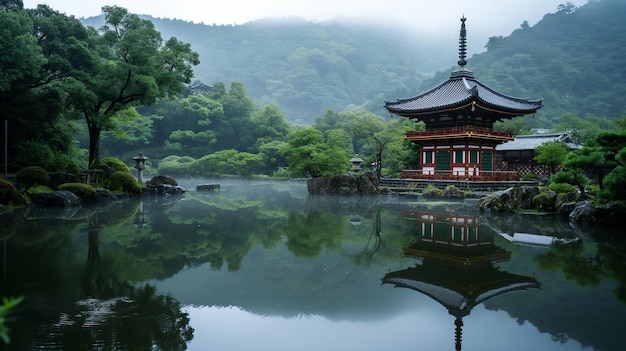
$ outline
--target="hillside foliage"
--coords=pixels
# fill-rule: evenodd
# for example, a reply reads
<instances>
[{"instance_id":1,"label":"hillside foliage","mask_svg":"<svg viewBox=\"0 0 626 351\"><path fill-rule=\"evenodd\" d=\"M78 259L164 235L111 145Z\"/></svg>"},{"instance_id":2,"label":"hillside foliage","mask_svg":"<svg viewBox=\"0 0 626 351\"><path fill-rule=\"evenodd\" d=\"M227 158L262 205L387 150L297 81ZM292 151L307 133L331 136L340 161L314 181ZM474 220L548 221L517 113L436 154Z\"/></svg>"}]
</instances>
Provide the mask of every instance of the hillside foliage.
<instances>
[{"instance_id":1,"label":"hillside foliage","mask_svg":"<svg viewBox=\"0 0 626 351\"><path fill-rule=\"evenodd\" d=\"M299 19L262 20L239 25L205 25L178 20L150 18L165 37L173 36L191 44L199 54L201 62L195 69L195 78L203 83L242 81L253 100L260 104L275 102L285 110L287 120L299 123L310 124L328 109L339 110L362 107L384 116L383 101L412 96L423 92L448 78L456 61L457 42L435 42L427 36L395 28L351 23L328 22L314 23ZM514 96L544 99L544 107L535 118L527 119L534 128L550 128L555 117L569 112L577 116L619 117L626 113L626 101L621 98L626 92L626 67L622 64L626 53L626 20L626 0L592 0L578 8L570 3L563 3L533 26L523 21L518 29L507 35L496 33L485 43L486 51L469 58L467 68L473 71L479 80L498 91ZM472 42L472 18L467 21L468 41ZM89 18L83 22L97 27L99 18Z\"/></svg>"}]
</instances>

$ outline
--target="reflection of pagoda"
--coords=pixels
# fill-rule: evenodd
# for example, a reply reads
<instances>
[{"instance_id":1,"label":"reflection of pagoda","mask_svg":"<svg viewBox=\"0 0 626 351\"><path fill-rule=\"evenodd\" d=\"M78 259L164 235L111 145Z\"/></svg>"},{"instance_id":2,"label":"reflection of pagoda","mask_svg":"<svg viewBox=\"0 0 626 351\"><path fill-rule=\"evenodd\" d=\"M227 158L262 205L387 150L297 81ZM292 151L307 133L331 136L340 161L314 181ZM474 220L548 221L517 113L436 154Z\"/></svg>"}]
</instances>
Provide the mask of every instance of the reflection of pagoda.
<instances>
[{"instance_id":1,"label":"reflection of pagoda","mask_svg":"<svg viewBox=\"0 0 626 351\"><path fill-rule=\"evenodd\" d=\"M493 244L494 234L488 227L479 225L478 218L464 215L407 211L402 213L402 218L418 221L419 241L404 250L405 255L422 261L414 267L386 274L382 280L383 284L390 284L415 290L428 296L440 303L455 317L455 342L456 350L461 350L462 318L470 314L473 307L493 297L514 291L540 287L540 283L533 278L504 272L493 266L495 262L507 261L510 257L510 253Z\"/></svg>"}]
</instances>

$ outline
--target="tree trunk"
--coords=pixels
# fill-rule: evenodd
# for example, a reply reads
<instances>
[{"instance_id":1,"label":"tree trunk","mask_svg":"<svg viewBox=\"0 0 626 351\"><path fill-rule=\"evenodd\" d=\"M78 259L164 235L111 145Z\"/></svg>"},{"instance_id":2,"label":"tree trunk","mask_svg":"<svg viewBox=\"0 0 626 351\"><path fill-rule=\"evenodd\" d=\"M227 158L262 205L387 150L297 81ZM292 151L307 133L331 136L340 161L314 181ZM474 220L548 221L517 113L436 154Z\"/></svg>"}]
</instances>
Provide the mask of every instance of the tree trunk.
<instances>
[{"instance_id":1,"label":"tree trunk","mask_svg":"<svg viewBox=\"0 0 626 351\"><path fill-rule=\"evenodd\" d=\"M100 160L99 153L100 139L101 129L96 125L91 123L87 123L89 132L89 166Z\"/></svg>"}]
</instances>

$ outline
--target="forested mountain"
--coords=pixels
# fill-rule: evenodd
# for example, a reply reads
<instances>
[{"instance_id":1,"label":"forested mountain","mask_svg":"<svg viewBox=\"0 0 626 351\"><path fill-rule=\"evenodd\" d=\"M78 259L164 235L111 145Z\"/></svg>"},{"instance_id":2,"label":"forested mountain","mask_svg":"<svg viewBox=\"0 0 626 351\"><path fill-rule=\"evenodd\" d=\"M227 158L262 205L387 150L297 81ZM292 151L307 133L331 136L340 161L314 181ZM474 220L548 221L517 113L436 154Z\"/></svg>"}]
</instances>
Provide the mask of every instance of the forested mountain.
<instances>
[{"instance_id":1,"label":"forested mountain","mask_svg":"<svg viewBox=\"0 0 626 351\"><path fill-rule=\"evenodd\" d=\"M243 82L249 95L262 104L275 100L286 113L286 117L292 121L309 124L328 109L343 110L352 105L361 106L372 99L382 108L383 93L390 90L403 92L414 90L428 74L445 67L455 59L455 42L447 45L390 27L369 27L364 24L331 22L315 23L296 18L259 20L241 25L205 25L177 20L142 17L151 19L164 38L174 37L191 44L193 49L200 54L201 63L195 69L195 78L209 85L219 81L228 84L233 81ZM84 24L96 27L101 26L102 16L83 20Z\"/></svg>"},{"instance_id":2,"label":"forested mountain","mask_svg":"<svg viewBox=\"0 0 626 351\"><path fill-rule=\"evenodd\" d=\"M297 19L263 20L235 26L202 25L178 20L150 18L165 39L172 36L189 43L200 55L201 64L195 68L196 79L210 85L218 81L228 84L236 80L243 82L249 95L260 105L274 100L285 112L288 120L308 124L329 109L340 111L354 106L365 107L376 113L384 114L383 100L392 100L418 94L447 79L456 61L456 42L448 43L435 42L425 37L391 28L369 27L362 24L331 22L315 23ZM486 43L487 51L470 57L467 68L473 71L479 80L498 91L518 97L543 98L545 106L531 122L534 127L548 128L555 117L567 113L584 117L589 115L610 118L626 114L626 67L623 62L626 55L626 0L592 0L578 9L570 4L562 5L533 26L524 23L508 36L494 36ZM83 23L98 27L102 18L88 18ZM468 25L468 41L472 41L472 27Z\"/></svg>"}]
</instances>

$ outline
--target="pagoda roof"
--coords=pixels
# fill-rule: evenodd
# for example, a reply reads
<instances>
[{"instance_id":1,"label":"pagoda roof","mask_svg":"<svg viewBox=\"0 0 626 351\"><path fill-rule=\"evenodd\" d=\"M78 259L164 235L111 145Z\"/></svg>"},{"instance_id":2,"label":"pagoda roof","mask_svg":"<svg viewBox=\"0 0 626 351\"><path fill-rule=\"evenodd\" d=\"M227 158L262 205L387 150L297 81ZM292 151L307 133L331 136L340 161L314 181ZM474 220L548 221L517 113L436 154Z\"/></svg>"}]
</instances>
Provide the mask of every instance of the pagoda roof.
<instances>
[{"instance_id":1,"label":"pagoda roof","mask_svg":"<svg viewBox=\"0 0 626 351\"><path fill-rule=\"evenodd\" d=\"M385 101L385 108L391 113L406 117L419 119L443 115L462 115L491 116L497 119L513 117L536 113L542 106L542 100L531 100L527 98L516 98L497 92L475 79L473 73L467 69L461 68L453 72L448 80L434 88L424 93L411 98L399 99L394 102Z\"/></svg>"},{"instance_id":2,"label":"pagoda roof","mask_svg":"<svg viewBox=\"0 0 626 351\"><path fill-rule=\"evenodd\" d=\"M397 287L408 288L425 294L438 302L448 309L451 314L458 316L466 316L473 307L491 298L514 291L527 290L531 288L540 289L541 284L534 278L501 271L488 264L476 269L470 268L477 266L454 267L443 264L430 265L424 264L398 271L387 273L382 280L382 284L391 284Z\"/></svg>"}]
</instances>

